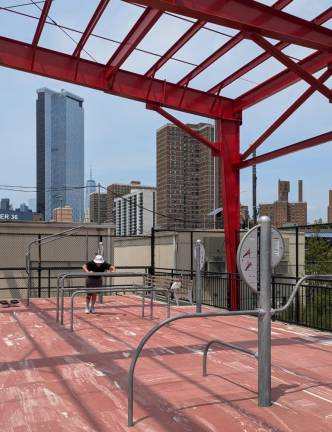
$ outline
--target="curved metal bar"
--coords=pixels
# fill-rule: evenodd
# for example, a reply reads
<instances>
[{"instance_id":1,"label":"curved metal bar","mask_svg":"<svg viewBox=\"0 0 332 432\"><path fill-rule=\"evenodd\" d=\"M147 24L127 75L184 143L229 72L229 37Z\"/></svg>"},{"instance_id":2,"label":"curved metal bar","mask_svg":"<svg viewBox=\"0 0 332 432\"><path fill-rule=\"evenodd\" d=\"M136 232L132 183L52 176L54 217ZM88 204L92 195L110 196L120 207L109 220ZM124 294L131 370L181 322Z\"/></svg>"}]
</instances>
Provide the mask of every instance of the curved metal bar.
<instances>
[{"instance_id":1,"label":"curved metal bar","mask_svg":"<svg viewBox=\"0 0 332 432\"><path fill-rule=\"evenodd\" d=\"M225 316L232 316L249 315L258 316L261 312L258 310L248 310L246 311L213 312L198 313L184 314L178 315L167 319L155 325L141 340L135 352L131 362L128 377L128 425L129 427L133 426L133 381L135 369L136 364L139 356L143 348L150 338L160 329L170 323L181 319L196 318L210 317Z\"/></svg>"},{"instance_id":2,"label":"curved metal bar","mask_svg":"<svg viewBox=\"0 0 332 432\"><path fill-rule=\"evenodd\" d=\"M64 273L59 276L57 280L61 282L61 286L58 286L57 293L57 304L56 321L59 322L59 315L60 317L60 322L63 326L64 308L64 288L65 290L64 283L65 279L74 277L81 278L87 278L90 276L115 277L141 276L145 276L146 273L122 272L118 272L113 272L106 273L102 272L88 272L90 273L82 272L78 272ZM69 291L76 288L69 288ZM98 293L102 289L98 289Z\"/></svg>"},{"instance_id":3,"label":"curved metal bar","mask_svg":"<svg viewBox=\"0 0 332 432\"><path fill-rule=\"evenodd\" d=\"M90 293L95 291L96 292L109 292L109 288L97 288L93 289L89 288L85 288L83 289L79 289L73 292L71 297L70 312L70 330L73 331L74 308L74 303L73 298L80 294ZM148 290L144 287L136 286L134 289L131 285L127 287L123 287L115 288L117 287L112 288L112 292L135 292L137 293L142 292L143 294L142 298L144 299L144 293ZM151 288L150 290L154 292L166 292L166 288L164 289L155 289ZM141 306L142 310L141 313L142 319L144 315L143 313L144 305L143 300ZM169 304L167 307L167 317L169 317Z\"/></svg>"},{"instance_id":4,"label":"curved metal bar","mask_svg":"<svg viewBox=\"0 0 332 432\"><path fill-rule=\"evenodd\" d=\"M207 355L210 348L212 344L217 344L228 347L235 350L248 354L255 357L257 360L258 356L258 353L241 346L234 344L225 342L220 340L215 339L210 341L209 341L205 347L203 355L203 376L207 376Z\"/></svg>"},{"instance_id":5,"label":"curved metal bar","mask_svg":"<svg viewBox=\"0 0 332 432\"><path fill-rule=\"evenodd\" d=\"M305 281L309 279L322 280L328 280L332 281L332 276L331 274L327 274L325 275L307 275L303 277L298 281L293 290L288 300L285 305L280 308L271 310L271 314L281 313L282 312L286 310L291 304L294 299L297 292L300 287L303 283Z\"/></svg>"},{"instance_id":6,"label":"curved metal bar","mask_svg":"<svg viewBox=\"0 0 332 432\"><path fill-rule=\"evenodd\" d=\"M73 272L69 273L64 273L59 275L58 279L61 283L57 285L57 302L56 321L59 322L59 314L61 317L60 323L63 325L64 308L64 279L73 277L82 278L80 277L86 278L90 276L107 277L115 277L138 276L143 276L147 273L122 272L111 272L107 273L95 272ZM67 290L73 290L73 288ZM61 303L60 301L61 298Z\"/></svg>"},{"instance_id":7,"label":"curved metal bar","mask_svg":"<svg viewBox=\"0 0 332 432\"><path fill-rule=\"evenodd\" d=\"M80 290L73 292L71 298L71 303L70 308L71 306L70 313L70 331L73 332L73 325L74 307L74 298L79 294L83 294L87 292L87 290Z\"/></svg>"}]
</instances>

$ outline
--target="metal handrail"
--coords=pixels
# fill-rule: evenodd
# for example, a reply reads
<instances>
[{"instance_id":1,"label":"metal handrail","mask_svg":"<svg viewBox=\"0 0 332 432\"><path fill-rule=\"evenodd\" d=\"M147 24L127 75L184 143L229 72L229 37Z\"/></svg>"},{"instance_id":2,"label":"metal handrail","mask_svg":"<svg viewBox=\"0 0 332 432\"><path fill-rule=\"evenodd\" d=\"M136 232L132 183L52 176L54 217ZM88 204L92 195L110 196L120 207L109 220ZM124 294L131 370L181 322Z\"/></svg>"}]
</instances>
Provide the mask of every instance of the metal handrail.
<instances>
[{"instance_id":1,"label":"metal handrail","mask_svg":"<svg viewBox=\"0 0 332 432\"><path fill-rule=\"evenodd\" d=\"M293 290L288 300L285 305L280 308L276 309L271 309L271 315L275 314L280 313L284 311L290 306L296 295L298 290L303 283L305 281L310 279L319 280L325 280L332 281L332 276L331 274L327 274L325 275L307 275L303 277L298 281Z\"/></svg>"},{"instance_id":2,"label":"metal handrail","mask_svg":"<svg viewBox=\"0 0 332 432\"><path fill-rule=\"evenodd\" d=\"M164 288L157 288L145 286L135 285L130 286L115 286L110 289L105 288L103 289L98 288L94 289L88 288L83 289L79 289L73 292L71 296L70 311L70 331L73 332L74 330L73 324L74 320L74 299L77 295L86 293L97 292L110 292L115 293L119 292L123 293L127 292L142 293L141 317L144 318L145 302L145 293L149 292L151 293L150 302L150 319L153 320L153 294L158 292L162 292L166 293L167 297L167 318L171 317L170 316L170 293L168 289ZM62 320L61 324L63 324L63 317L61 317Z\"/></svg>"},{"instance_id":3,"label":"metal handrail","mask_svg":"<svg viewBox=\"0 0 332 432\"><path fill-rule=\"evenodd\" d=\"M57 302L56 319L57 323L59 321L60 299L60 289L61 291L61 307L63 300L63 292L65 289L64 284L64 280L68 278L86 278L91 276L106 277L112 277L141 276L145 276L146 273L122 272L110 272L106 273L98 272L85 272L84 271L80 272L64 273L57 276ZM63 311L61 311L61 325L63 322ZM66 290L72 290L72 288L66 288ZM59 286L61 282L61 287Z\"/></svg>"},{"instance_id":4,"label":"metal handrail","mask_svg":"<svg viewBox=\"0 0 332 432\"><path fill-rule=\"evenodd\" d=\"M244 353L253 356L257 359L258 357L258 353L244 347L234 344L223 341L221 340L216 339L209 341L206 345L203 354L203 376L207 376L207 355L210 347L214 344L218 344Z\"/></svg>"},{"instance_id":5,"label":"metal handrail","mask_svg":"<svg viewBox=\"0 0 332 432\"><path fill-rule=\"evenodd\" d=\"M129 427L133 426L133 383L135 368L138 358L143 348L150 338L159 330L170 323L181 319L196 318L208 317L229 316L235 316L248 315L257 316L261 314L261 310L255 309L257 310L239 311L217 312L191 313L192 314L183 314L172 317L161 322L157 324L143 337L135 351L130 366L128 378L128 425Z\"/></svg>"}]
</instances>

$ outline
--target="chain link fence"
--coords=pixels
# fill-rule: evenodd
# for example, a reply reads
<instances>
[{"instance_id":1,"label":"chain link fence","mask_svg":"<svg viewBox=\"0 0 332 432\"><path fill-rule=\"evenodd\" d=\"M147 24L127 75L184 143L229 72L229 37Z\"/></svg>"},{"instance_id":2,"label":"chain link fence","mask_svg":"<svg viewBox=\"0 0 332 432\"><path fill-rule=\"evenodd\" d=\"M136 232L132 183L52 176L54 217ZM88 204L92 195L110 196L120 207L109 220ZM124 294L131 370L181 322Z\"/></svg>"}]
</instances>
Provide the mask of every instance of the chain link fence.
<instances>
[{"instance_id":1,"label":"chain link fence","mask_svg":"<svg viewBox=\"0 0 332 432\"><path fill-rule=\"evenodd\" d=\"M193 253L195 242L200 239L205 248L206 258L203 270L203 304L228 309L230 305L229 293L231 286L236 288L239 293L239 309L250 309L257 306L257 297L237 275L227 273L224 234L222 230L153 231L151 236L116 237L108 234L84 230L66 237L61 237L50 243L34 245L31 249L31 277L32 297L51 297L55 295L57 276L61 273L80 270L84 262L93 258L96 253L102 251L105 259L116 266L119 270L171 275L189 279L195 283L195 263ZM272 307L282 306L290 295L297 280L305 274L323 274L332 273L332 225L325 224L300 227L284 227L280 229L285 241L285 254L282 261L275 270L272 281ZM46 236L40 233L4 232L0 231L0 257L2 264L0 271L0 299L26 299L28 281L25 258L29 243ZM302 287L290 309L277 318L287 322L305 325L324 330L332 330L332 283L321 281L310 281ZM81 279L68 279L66 283L68 287L85 287L85 279ZM125 280L121 279L121 283L129 284L135 282L135 277ZM118 283L111 279L104 284ZM192 296L195 302L195 285Z\"/></svg>"}]
</instances>

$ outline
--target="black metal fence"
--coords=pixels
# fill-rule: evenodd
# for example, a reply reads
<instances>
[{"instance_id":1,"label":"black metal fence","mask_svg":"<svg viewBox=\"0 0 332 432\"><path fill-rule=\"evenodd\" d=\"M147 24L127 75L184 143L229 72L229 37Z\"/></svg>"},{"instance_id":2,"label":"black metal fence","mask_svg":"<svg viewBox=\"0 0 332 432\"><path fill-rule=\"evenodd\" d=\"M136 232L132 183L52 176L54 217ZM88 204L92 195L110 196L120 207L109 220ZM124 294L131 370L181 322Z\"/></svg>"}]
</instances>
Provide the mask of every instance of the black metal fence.
<instances>
[{"instance_id":1,"label":"black metal fence","mask_svg":"<svg viewBox=\"0 0 332 432\"><path fill-rule=\"evenodd\" d=\"M327 331L332 331L332 282L319 280L310 280L301 287L292 304L286 311L273 318L291 324L301 325ZM252 292L250 288L240 279L239 275L224 273L203 272L202 297L202 302L206 305L226 309L230 309L230 286L236 286L239 294L239 310L245 310L258 307L258 295ZM296 278L282 277L272 277L272 294L271 301L273 309L283 306L287 301L296 284ZM190 272L185 270L163 269L155 269L156 274L191 277ZM195 302L195 289L192 296Z\"/></svg>"},{"instance_id":2,"label":"black metal fence","mask_svg":"<svg viewBox=\"0 0 332 432\"><path fill-rule=\"evenodd\" d=\"M186 256L186 266L180 269L156 267L155 254L160 254L161 242L152 236L118 238L111 236L76 234L56 244L43 245L34 249L32 256L32 297L52 297L55 293L58 273L79 270L86 259L97 252L99 243L102 239L109 259L124 263L120 268L160 274L172 274L194 279L195 275L194 269L193 248L196 239L203 234L209 239L217 233L213 231L200 232L187 230L180 240L185 251L181 253ZM304 272L311 273L319 268L322 273L332 273L332 255L329 235L330 225L306 226L307 241L302 227L292 227L286 230L295 230L295 243L288 248L293 248L297 257L295 261L296 269L286 276L274 276L272 283L272 307L278 307L285 304L297 280ZM288 323L298 324L332 332L332 284L327 281L311 281L303 285L291 307L277 318ZM0 268L0 299L25 299L27 291L27 277L24 260L27 244L32 240L38 238L38 234L5 233L0 233L0 256L3 262L8 262L8 256L20 256L20 260L16 266ZM219 269L221 263L216 255L215 261L218 271L210 271L207 266L203 274L203 304L229 310L230 304L229 294L231 285L236 287L239 293L239 309L250 309L257 306L257 297L237 275L225 273ZM137 251L132 255L137 257L133 266L127 252L135 247ZM218 236L218 242L210 242L211 254L219 252L215 249L215 243L222 242ZM299 266L300 261L308 266L308 270ZM300 260L301 248L305 258ZM76 280L77 288L83 282ZM145 247L148 253L141 253ZM69 279L68 284L75 283Z\"/></svg>"}]
</instances>

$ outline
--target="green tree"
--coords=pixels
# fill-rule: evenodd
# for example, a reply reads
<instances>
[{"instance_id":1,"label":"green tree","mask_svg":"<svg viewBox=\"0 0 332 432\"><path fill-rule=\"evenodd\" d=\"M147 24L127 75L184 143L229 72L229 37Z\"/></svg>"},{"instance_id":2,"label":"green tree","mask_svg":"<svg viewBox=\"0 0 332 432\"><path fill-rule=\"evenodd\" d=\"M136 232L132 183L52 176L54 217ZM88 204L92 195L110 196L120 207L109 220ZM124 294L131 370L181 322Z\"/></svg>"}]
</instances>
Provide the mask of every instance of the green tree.
<instances>
[{"instance_id":1,"label":"green tree","mask_svg":"<svg viewBox=\"0 0 332 432\"><path fill-rule=\"evenodd\" d=\"M332 249L329 243L324 239L315 236L306 240L306 247L305 262L306 274L332 274Z\"/></svg>"},{"instance_id":2,"label":"green tree","mask_svg":"<svg viewBox=\"0 0 332 432\"><path fill-rule=\"evenodd\" d=\"M332 290L331 283L327 281L309 281L307 287L303 292L306 300L302 299L300 308L301 312L300 315L306 325L310 325L317 328L323 329L332 330ZM305 258L306 274L332 274L332 248L328 241L317 236L306 239L306 253Z\"/></svg>"}]
</instances>

